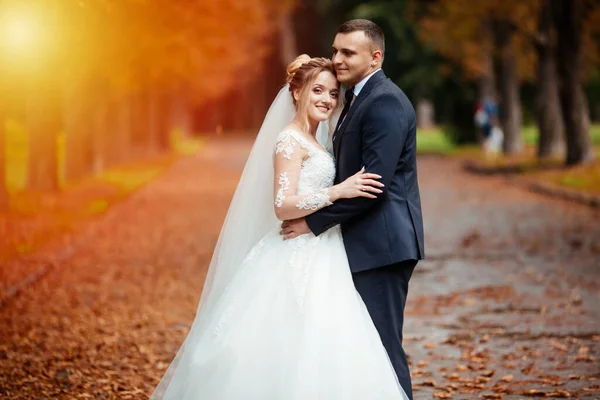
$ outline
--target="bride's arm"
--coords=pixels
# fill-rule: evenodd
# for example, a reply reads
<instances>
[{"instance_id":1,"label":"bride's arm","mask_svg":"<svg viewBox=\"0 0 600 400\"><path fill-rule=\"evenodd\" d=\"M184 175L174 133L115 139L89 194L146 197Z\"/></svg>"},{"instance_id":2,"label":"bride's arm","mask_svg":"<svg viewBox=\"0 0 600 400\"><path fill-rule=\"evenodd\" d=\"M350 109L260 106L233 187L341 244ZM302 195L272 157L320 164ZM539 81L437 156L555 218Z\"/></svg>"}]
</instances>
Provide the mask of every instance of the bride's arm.
<instances>
[{"instance_id":1,"label":"bride's arm","mask_svg":"<svg viewBox=\"0 0 600 400\"><path fill-rule=\"evenodd\" d=\"M342 183L312 193L299 195L297 192L298 182L303 160L308 156L307 150L289 134L279 138L274 155L274 185L275 211L277 218L283 221L307 216L325 207L342 198L364 197L376 198L372 193L382 193L380 189L383 185L375 180L381 178L377 175L366 173L362 170Z\"/></svg>"}]
</instances>

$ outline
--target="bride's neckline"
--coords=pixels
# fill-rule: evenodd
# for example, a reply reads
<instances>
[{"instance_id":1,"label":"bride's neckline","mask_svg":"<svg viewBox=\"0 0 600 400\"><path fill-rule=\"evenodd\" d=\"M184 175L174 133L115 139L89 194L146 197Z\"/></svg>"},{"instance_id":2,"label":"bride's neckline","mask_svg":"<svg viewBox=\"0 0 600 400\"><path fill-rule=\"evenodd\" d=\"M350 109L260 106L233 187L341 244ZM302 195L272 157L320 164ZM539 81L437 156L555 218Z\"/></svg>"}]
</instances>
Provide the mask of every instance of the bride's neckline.
<instances>
[{"instance_id":1,"label":"bride's neckline","mask_svg":"<svg viewBox=\"0 0 600 400\"><path fill-rule=\"evenodd\" d=\"M306 135L299 131L295 129L291 128L287 128L282 131L282 133L289 132L293 133L299 136L303 139L303 141L309 144L331 157L332 156L330 152L320 144L321 143L316 142L316 138L313 137L314 141L307 138Z\"/></svg>"}]
</instances>

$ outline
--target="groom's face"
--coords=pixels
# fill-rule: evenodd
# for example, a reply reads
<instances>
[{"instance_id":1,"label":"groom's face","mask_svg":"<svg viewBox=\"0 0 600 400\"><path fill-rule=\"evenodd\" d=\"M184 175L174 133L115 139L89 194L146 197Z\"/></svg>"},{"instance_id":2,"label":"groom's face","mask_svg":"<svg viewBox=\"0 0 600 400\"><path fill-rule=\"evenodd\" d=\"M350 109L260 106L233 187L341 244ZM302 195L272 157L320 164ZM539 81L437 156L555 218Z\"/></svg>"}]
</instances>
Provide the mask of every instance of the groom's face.
<instances>
[{"instance_id":1,"label":"groom's face","mask_svg":"<svg viewBox=\"0 0 600 400\"><path fill-rule=\"evenodd\" d=\"M334 65L336 69L337 79L341 82L346 84L350 87L354 86L370 73L373 69L375 60L374 55L373 43L362 30L348 33L338 33L335 37L332 47L333 52L332 59Z\"/></svg>"}]
</instances>

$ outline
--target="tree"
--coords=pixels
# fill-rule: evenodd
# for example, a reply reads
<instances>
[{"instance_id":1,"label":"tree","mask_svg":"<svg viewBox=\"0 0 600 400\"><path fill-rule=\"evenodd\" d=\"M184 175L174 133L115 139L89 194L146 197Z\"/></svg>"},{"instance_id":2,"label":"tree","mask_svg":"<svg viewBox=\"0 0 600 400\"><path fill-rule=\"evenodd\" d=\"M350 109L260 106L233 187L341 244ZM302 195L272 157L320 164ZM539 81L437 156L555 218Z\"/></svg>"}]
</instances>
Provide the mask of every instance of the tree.
<instances>
[{"instance_id":1,"label":"tree","mask_svg":"<svg viewBox=\"0 0 600 400\"><path fill-rule=\"evenodd\" d=\"M516 34L515 26L517 21L520 25L531 8L528 2L500 1L473 2L466 0L440 0L430 2L425 13L420 19L422 28L419 35L422 41L433 47L444 57L459 66L465 78L479 83L479 96L498 96L501 110L500 118L504 131L504 152L510 154L517 152L522 148L522 140L520 136L521 114L521 106L519 88L522 77L527 76L526 63L522 63L523 55L522 46Z\"/></svg>"},{"instance_id":2,"label":"tree","mask_svg":"<svg viewBox=\"0 0 600 400\"><path fill-rule=\"evenodd\" d=\"M423 45L418 39L418 31L419 27L416 21L426 8L423 4L412 4L408 1L378 0L358 5L352 13L352 17L370 19L380 25L386 34L386 52L384 62L386 72L394 82L408 94L415 106L420 127L433 123L434 117L432 113L435 108L431 100L439 96L439 91L446 77L440 73L440 67L442 60L432 48Z\"/></svg>"},{"instance_id":3,"label":"tree","mask_svg":"<svg viewBox=\"0 0 600 400\"><path fill-rule=\"evenodd\" d=\"M163 150L168 147L170 131L176 127L189 132L192 128L193 108L218 100L228 93L243 90L259 76L265 58L274 44L267 39L278 30L278 21L285 20L293 8L293 1L260 0L211 2L207 1L182 1L110 0L95 2L83 0L79 2L48 3L47 8L69 24L64 24L62 47L70 50L61 57L62 64L55 68L55 76L62 84L64 93L63 112L65 116L67 153L66 172L68 178L77 178L92 170L97 172L124 159L128 155ZM135 146L143 151L129 151ZM245 103L238 113L244 113Z\"/></svg>"},{"instance_id":4,"label":"tree","mask_svg":"<svg viewBox=\"0 0 600 400\"><path fill-rule=\"evenodd\" d=\"M594 154L589 133L589 112L583 90L582 83L582 27L585 8L583 1L559 0L552 0L554 21L558 37L557 50L557 67L560 78L560 100L565 123L567 151L566 164L570 165L588 162L594 159Z\"/></svg>"},{"instance_id":5,"label":"tree","mask_svg":"<svg viewBox=\"0 0 600 400\"><path fill-rule=\"evenodd\" d=\"M60 105L61 101L55 80L32 79L29 90L27 126L29 135L28 178L27 185L28 189L46 191L58 190L59 186L58 165L58 135L62 125Z\"/></svg>"},{"instance_id":6,"label":"tree","mask_svg":"<svg viewBox=\"0 0 600 400\"><path fill-rule=\"evenodd\" d=\"M5 116L3 104L2 99L0 99L0 210L4 210L8 208L9 200L6 184L6 136L4 124L5 120ZM0 89L1 87L1 79L0 82Z\"/></svg>"},{"instance_id":7,"label":"tree","mask_svg":"<svg viewBox=\"0 0 600 400\"><path fill-rule=\"evenodd\" d=\"M504 133L503 150L505 154L514 154L520 152L523 146L523 142L520 136L521 118L521 106L519 90L519 81L513 40L514 29L507 19L494 19L492 23L496 52L498 76L498 89L500 101L500 118Z\"/></svg>"},{"instance_id":8,"label":"tree","mask_svg":"<svg viewBox=\"0 0 600 400\"><path fill-rule=\"evenodd\" d=\"M556 70L555 41L551 6L549 0L543 0L540 11L538 26L538 34L534 43L537 55L537 71L536 75L537 91L535 109L535 114L539 132L538 155L540 159L562 155L564 151L563 131L564 127L559 100L558 87L558 78Z\"/></svg>"},{"instance_id":9,"label":"tree","mask_svg":"<svg viewBox=\"0 0 600 400\"><path fill-rule=\"evenodd\" d=\"M250 117L255 114L256 103L251 86L257 81L273 48L277 46L270 38L280 34L280 21L287 21L294 6L294 0L224 0L219 2L200 0L193 1L173 0L116 0L65 2L38 0L23 3L18 0L7 0L16 5L26 3L25 12L51 40L29 51L36 56L20 64L22 79L31 89L27 117L30 137L29 188L51 190L58 188L57 134L65 132L66 156L65 177L70 180L80 178L92 171L96 172L135 155L164 150L169 146L171 130L175 127L190 132L194 119L193 110L205 104L213 104L230 94L240 101L239 110L230 110L230 104L225 104L229 115L240 115L246 129ZM236 96L241 92L248 96ZM10 65L18 64L12 59Z\"/></svg>"},{"instance_id":10,"label":"tree","mask_svg":"<svg viewBox=\"0 0 600 400\"><path fill-rule=\"evenodd\" d=\"M7 162L6 157L6 140L5 121L7 114L7 96L0 96L0 210L4 210L8 209L9 201L6 178L6 166ZM0 93L8 93L6 72L0 62ZM3 60L3 55L5 54L0 53L0 61Z\"/></svg>"}]
</instances>

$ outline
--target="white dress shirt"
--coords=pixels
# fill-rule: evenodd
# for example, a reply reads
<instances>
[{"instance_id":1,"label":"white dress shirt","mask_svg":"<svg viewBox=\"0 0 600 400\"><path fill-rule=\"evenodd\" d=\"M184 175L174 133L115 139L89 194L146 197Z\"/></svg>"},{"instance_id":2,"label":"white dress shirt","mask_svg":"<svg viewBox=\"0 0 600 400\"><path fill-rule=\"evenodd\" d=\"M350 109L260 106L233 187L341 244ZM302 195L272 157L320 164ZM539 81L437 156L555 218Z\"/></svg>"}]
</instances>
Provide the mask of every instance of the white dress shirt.
<instances>
[{"instance_id":1,"label":"white dress shirt","mask_svg":"<svg viewBox=\"0 0 600 400\"><path fill-rule=\"evenodd\" d=\"M381 70L381 68L379 68L374 71L364 78L354 86L353 91L353 98L350 104L351 107L354 101L358 96L360 92L363 88L369 79L377 72ZM343 123L346 117L346 115L345 114L343 120L342 118L342 123Z\"/></svg>"},{"instance_id":2,"label":"white dress shirt","mask_svg":"<svg viewBox=\"0 0 600 400\"><path fill-rule=\"evenodd\" d=\"M371 77L372 76L382 68L378 68L378 69L374 71L370 74L364 78L354 86L353 91L355 98L358 97L359 94L367 82Z\"/></svg>"}]
</instances>

